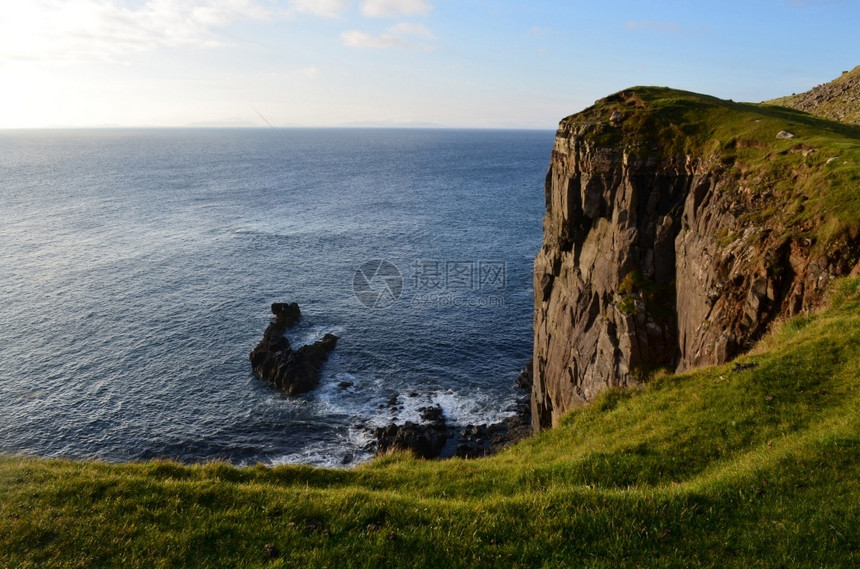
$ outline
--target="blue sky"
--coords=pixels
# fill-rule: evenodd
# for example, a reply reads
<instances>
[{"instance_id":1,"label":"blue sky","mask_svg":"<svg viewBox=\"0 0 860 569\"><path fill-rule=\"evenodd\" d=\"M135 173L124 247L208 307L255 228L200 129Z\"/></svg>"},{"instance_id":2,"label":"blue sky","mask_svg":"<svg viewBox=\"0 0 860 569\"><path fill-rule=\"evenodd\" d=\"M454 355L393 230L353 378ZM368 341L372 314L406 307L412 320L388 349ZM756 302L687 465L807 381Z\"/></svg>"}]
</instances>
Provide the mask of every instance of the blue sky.
<instances>
[{"instance_id":1,"label":"blue sky","mask_svg":"<svg viewBox=\"0 0 860 569\"><path fill-rule=\"evenodd\" d=\"M613 92L632 85L664 85L745 101L757 101L806 90L860 64L860 0L632 1L341 0L3 0L0 13L0 128L121 126L252 125L266 126L423 125L487 128L554 128L560 119Z\"/></svg>"}]
</instances>

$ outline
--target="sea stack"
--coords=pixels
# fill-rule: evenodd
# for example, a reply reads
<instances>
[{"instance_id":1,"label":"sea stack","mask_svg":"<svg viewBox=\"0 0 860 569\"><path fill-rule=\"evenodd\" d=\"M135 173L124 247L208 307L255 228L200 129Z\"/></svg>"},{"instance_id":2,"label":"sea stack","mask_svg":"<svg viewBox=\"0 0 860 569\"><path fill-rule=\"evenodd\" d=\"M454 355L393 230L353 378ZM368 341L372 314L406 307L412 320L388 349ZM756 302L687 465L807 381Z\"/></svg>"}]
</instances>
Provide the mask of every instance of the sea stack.
<instances>
[{"instance_id":1,"label":"sea stack","mask_svg":"<svg viewBox=\"0 0 860 569\"><path fill-rule=\"evenodd\" d=\"M268 325L260 342L250 353L251 368L261 378L287 394L294 395L314 390L319 383L321 367L338 340L337 336L329 333L314 343L293 350L284 333L300 320L301 314L297 303L273 303L271 309L275 319Z\"/></svg>"}]
</instances>

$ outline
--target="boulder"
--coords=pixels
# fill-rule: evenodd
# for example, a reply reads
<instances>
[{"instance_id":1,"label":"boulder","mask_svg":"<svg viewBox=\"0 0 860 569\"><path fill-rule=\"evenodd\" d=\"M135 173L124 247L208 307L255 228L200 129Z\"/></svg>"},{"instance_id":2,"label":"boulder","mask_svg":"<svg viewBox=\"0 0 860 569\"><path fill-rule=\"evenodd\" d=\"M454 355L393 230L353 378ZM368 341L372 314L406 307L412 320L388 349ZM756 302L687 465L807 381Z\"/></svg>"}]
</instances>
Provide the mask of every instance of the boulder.
<instances>
[{"instance_id":1,"label":"boulder","mask_svg":"<svg viewBox=\"0 0 860 569\"><path fill-rule=\"evenodd\" d=\"M418 424L408 421L402 425L392 424L375 429L373 433L377 441L377 455L390 450L407 450L412 452L418 457L427 459L439 457L448 438L449 434L443 420L441 424Z\"/></svg>"}]
</instances>

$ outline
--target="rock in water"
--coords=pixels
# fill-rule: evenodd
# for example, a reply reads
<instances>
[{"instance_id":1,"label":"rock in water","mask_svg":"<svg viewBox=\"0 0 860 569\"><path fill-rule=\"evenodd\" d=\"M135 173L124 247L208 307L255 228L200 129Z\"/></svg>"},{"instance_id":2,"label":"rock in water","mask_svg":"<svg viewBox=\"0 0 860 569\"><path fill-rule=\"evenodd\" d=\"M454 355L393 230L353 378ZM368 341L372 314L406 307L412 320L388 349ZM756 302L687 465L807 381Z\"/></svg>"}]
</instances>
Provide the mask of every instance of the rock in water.
<instances>
[{"instance_id":1,"label":"rock in water","mask_svg":"<svg viewBox=\"0 0 860 569\"><path fill-rule=\"evenodd\" d=\"M300 319L301 315L299 307L297 303L273 303L271 306L271 310L275 317L276 318L275 323L279 326L284 328L284 330L295 325Z\"/></svg>"},{"instance_id":2,"label":"rock in water","mask_svg":"<svg viewBox=\"0 0 860 569\"><path fill-rule=\"evenodd\" d=\"M293 395L313 390L319 383L321 367L338 340L337 336L329 334L312 344L293 350L288 339L284 335L287 329L295 325L300 319L300 309L296 303L273 303L271 307L275 320L268 325L260 342L250 353L250 359L253 370L258 376L288 394Z\"/></svg>"}]
</instances>

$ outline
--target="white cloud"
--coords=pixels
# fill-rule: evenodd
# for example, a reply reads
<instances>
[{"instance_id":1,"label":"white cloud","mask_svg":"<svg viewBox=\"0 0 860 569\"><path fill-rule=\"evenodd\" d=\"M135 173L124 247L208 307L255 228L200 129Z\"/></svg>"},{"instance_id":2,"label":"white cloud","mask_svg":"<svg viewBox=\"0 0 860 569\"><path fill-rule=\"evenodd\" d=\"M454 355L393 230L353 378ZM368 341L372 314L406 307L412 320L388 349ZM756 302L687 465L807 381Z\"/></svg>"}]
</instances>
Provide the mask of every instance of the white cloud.
<instances>
[{"instance_id":1,"label":"white cloud","mask_svg":"<svg viewBox=\"0 0 860 569\"><path fill-rule=\"evenodd\" d=\"M364 32L354 30L342 32L340 37L343 44L348 47L357 48L387 48L403 46L405 42L402 38L389 34L384 34L377 36L373 36Z\"/></svg>"},{"instance_id":2,"label":"white cloud","mask_svg":"<svg viewBox=\"0 0 860 569\"><path fill-rule=\"evenodd\" d=\"M292 10L297 13L312 15L317 17L332 18L339 16L349 7L349 0L291 0Z\"/></svg>"},{"instance_id":3,"label":"white cloud","mask_svg":"<svg viewBox=\"0 0 860 569\"><path fill-rule=\"evenodd\" d=\"M421 24L418 24L406 22L401 22L389 28L389 33L400 36L409 35L417 36L426 39L431 40L435 39L435 36L429 28Z\"/></svg>"},{"instance_id":4,"label":"white cloud","mask_svg":"<svg viewBox=\"0 0 860 569\"><path fill-rule=\"evenodd\" d=\"M425 15L433 9L433 5L423 0L363 0L361 4L361 10L364 15L370 17L397 17L405 15L409 16L414 15Z\"/></svg>"},{"instance_id":5,"label":"white cloud","mask_svg":"<svg viewBox=\"0 0 860 569\"><path fill-rule=\"evenodd\" d=\"M195 47L215 47L224 43L217 30L240 20L267 20L275 14L256 0L148 0L135 8L117 0L32 0L27 2L5 3L0 10L0 60L39 61L62 60L109 60L124 54L166 47L188 46Z\"/></svg>"},{"instance_id":6,"label":"white cloud","mask_svg":"<svg viewBox=\"0 0 860 569\"><path fill-rule=\"evenodd\" d=\"M420 38L424 40L432 40L436 37L429 28L420 24L402 22L389 27L384 34L375 36L356 30L346 31L341 34L341 41L346 47L361 48L382 48L407 47L411 45L409 36ZM417 46L425 50L433 49L426 43Z\"/></svg>"}]
</instances>

